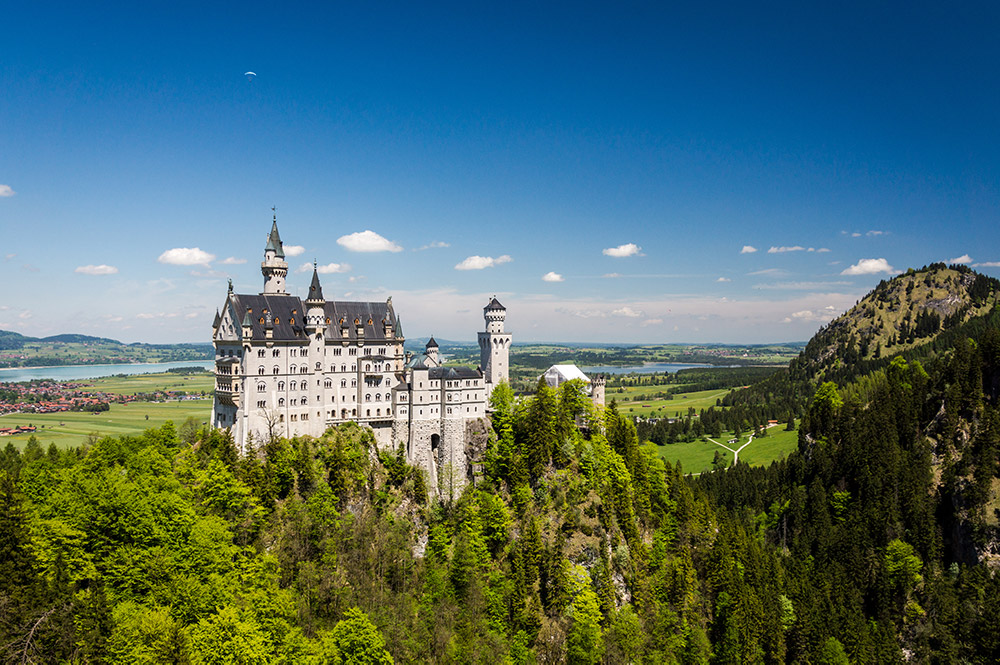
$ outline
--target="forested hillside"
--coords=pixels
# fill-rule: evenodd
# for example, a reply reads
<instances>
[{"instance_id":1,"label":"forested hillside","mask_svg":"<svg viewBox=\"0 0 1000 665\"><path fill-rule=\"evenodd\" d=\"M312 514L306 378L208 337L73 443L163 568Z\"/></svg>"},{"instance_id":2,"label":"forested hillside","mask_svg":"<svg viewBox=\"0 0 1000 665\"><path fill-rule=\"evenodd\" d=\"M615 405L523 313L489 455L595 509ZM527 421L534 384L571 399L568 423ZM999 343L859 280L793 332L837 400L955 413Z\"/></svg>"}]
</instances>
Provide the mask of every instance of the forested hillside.
<instances>
[{"instance_id":1,"label":"forested hillside","mask_svg":"<svg viewBox=\"0 0 1000 665\"><path fill-rule=\"evenodd\" d=\"M239 457L227 435L184 423L70 450L7 447L0 459L0 651L6 662L157 663L385 663L693 663L1000 662L1000 477L1000 330L984 312L920 347L853 374L841 383L767 379L751 391L802 406L798 452L768 468L735 467L692 479L658 457L615 406L596 411L576 381L554 390L540 382L532 399L516 400L506 385L493 391L492 438L474 462L475 482L437 494L422 473L406 464L403 451L377 451L370 432L350 424L319 437L266 441L256 454ZM728 410L751 416L763 403Z\"/></svg>"}]
</instances>

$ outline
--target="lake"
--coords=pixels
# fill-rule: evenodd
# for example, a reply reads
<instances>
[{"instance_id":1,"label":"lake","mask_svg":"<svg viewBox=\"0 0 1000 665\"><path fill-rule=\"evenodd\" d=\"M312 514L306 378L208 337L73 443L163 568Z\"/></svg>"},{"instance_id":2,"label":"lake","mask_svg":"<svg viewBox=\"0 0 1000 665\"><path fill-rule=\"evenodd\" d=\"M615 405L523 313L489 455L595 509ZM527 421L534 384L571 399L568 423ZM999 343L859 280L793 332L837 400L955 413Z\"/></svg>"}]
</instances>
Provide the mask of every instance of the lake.
<instances>
[{"instance_id":1,"label":"lake","mask_svg":"<svg viewBox=\"0 0 1000 665\"><path fill-rule=\"evenodd\" d=\"M0 382L18 382L42 379L49 379L57 381L71 381L124 374L129 375L162 373L172 368L183 367L198 367L208 370L214 369L214 360L205 360L201 361L182 361L159 363L114 364L98 365L72 365L53 367L19 368L0 369Z\"/></svg>"},{"instance_id":2,"label":"lake","mask_svg":"<svg viewBox=\"0 0 1000 665\"><path fill-rule=\"evenodd\" d=\"M600 374L620 374L637 373L641 374L664 373L675 373L680 370L695 368L709 368L715 366L706 364L695 364L655 362L641 365L625 366L589 366L580 368L587 374L595 373Z\"/></svg>"}]
</instances>

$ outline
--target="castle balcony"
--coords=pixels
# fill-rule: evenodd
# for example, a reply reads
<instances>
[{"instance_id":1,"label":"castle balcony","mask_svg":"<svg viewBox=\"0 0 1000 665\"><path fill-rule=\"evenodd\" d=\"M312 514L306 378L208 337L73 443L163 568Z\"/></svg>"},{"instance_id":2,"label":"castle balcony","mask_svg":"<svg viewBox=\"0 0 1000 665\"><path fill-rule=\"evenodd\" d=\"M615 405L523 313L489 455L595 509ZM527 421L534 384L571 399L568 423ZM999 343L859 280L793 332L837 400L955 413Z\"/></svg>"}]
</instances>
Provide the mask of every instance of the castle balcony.
<instances>
[{"instance_id":1,"label":"castle balcony","mask_svg":"<svg viewBox=\"0 0 1000 665\"><path fill-rule=\"evenodd\" d=\"M215 391L216 400L221 404L239 407L240 402L240 387L238 382L234 384L228 381L217 381Z\"/></svg>"}]
</instances>

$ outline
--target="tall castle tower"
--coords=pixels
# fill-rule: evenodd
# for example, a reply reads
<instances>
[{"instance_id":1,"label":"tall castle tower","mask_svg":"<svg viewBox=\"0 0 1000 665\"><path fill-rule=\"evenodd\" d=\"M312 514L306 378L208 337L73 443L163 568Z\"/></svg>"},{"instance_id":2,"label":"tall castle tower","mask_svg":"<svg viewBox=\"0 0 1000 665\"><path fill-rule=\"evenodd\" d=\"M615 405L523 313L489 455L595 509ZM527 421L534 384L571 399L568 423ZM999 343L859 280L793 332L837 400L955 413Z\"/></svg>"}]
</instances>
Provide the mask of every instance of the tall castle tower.
<instances>
[{"instance_id":1,"label":"tall castle tower","mask_svg":"<svg viewBox=\"0 0 1000 665\"><path fill-rule=\"evenodd\" d=\"M261 270L265 280L263 295L274 294L285 294L285 279L287 275L288 265L286 261L282 243L277 228L275 215L265 249L264 260L261 265Z\"/></svg>"},{"instance_id":2,"label":"tall castle tower","mask_svg":"<svg viewBox=\"0 0 1000 665\"><path fill-rule=\"evenodd\" d=\"M511 342L511 334L504 331L506 309L494 296L484 310L484 317L486 324L486 332L478 332L478 339L481 351L481 360L480 367L483 373L488 395L492 388L502 381L509 381L509 353Z\"/></svg>"}]
</instances>

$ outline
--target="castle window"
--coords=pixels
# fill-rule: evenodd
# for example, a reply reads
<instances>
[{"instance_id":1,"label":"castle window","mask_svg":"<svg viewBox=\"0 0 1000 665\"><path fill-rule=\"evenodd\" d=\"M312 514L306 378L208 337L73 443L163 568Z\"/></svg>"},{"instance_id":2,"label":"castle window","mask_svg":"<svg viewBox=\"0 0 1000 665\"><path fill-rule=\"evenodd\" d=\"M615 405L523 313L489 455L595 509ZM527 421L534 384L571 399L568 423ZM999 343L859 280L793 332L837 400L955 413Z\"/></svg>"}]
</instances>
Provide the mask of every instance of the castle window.
<instances>
[{"instance_id":1,"label":"castle window","mask_svg":"<svg viewBox=\"0 0 1000 665\"><path fill-rule=\"evenodd\" d=\"M357 387L357 381L356 379L352 379L351 382L351 387L353 388Z\"/></svg>"},{"instance_id":2,"label":"castle window","mask_svg":"<svg viewBox=\"0 0 1000 665\"><path fill-rule=\"evenodd\" d=\"M332 381L328 379L324 382L324 387L327 388L331 388L332 386Z\"/></svg>"},{"instance_id":3,"label":"castle window","mask_svg":"<svg viewBox=\"0 0 1000 665\"><path fill-rule=\"evenodd\" d=\"M259 375L263 375L264 373L264 367L259 365L258 372Z\"/></svg>"},{"instance_id":4,"label":"castle window","mask_svg":"<svg viewBox=\"0 0 1000 665\"><path fill-rule=\"evenodd\" d=\"M366 364L365 367L365 371L367 372L371 370L371 366L370 364Z\"/></svg>"},{"instance_id":5,"label":"castle window","mask_svg":"<svg viewBox=\"0 0 1000 665\"><path fill-rule=\"evenodd\" d=\"M377 409L376 411L376 415L379 416L381 415L381 409Z\"/></svg>"},{"instance_id":6,"label":"castle window","mask_svg":"<svg viewBox=\"0 0 1000 665\"><path fill-rule=\"evenodd\" d=\"M352 347L352 348L349 349L349 355L352 356L356 356L357 354L357 348Z\"/></svg>"},{"instance_id":7,"label":"castle window","mask_svg":"<svg viewBox=\"0 0 1000 665\"><path fill-rule=\"evenodd\" d=\"M258 383L257 386L257 391L260 392L265 392L266 390L266 385L262 383Z\"/></svg>"},{"instance_id":8,"label":"castle window","mask_svg":"<svg viewBox=\"0 0 1000 665\"><path fill-rule=\"evenodd\" d=\"M372 410L368 409L366 411L366 416L370 416L371 415L371 411Z\"/></svg>"},{"instance_id":9,"label":"castle window","mask_svg":"<svg viewBox=\"0 0 1000 665\"><path fill-rule=\"evenodd\" d=\"M279 349L274 349L272 352L272 356L274 357L278 357L280 356L280 352Z\"/></svg>"},{"instance_id":10,"label":"castle window","mask_svg":"<svg viewBox=\"0 0 1000 665\"><path fill-rule=\"evenodd\" d=\"M308 414L305 413L301 415L301 420L306 421L310 418L309 417Z\"/></svg>"},{"instance_id":11,"label":"castle window","mask_svg":"<svg viewBox=\"0 0 1000 665\"><path fill-rule=\"evenodd\" d=\"M266 404L266 402L267 401L261 400L257 402L257 407L262 409L265 408Z\"/></svg>"},{"instance_id":12,"label":"castle window","mask_svg":"<svg viewBox=\"0 0 1000 665\"><path fill-rule=\"evenodd\" d=\"M341 367L340 371L342 372L346 372L347 370L347 366L345 365L341 365Z\"/></svg>"},{"instance_id":13,"label":"castle window","mask_svg":"<svg viewBox=\"0 0 1000 665\"><path fill-rule=\"evenodd\" d=\"M284 414L279 414L279 422L283 422L282 423L285 421L285 417Z\"/></svg>"},{"instance_id":14,"label":"castle window","mask_svg":"<svg viewBox=\"0 0 1000 665\"><path fill-rule=\"evenodd\" d=\"M283 382L278 382L277 387L278 390L280 391L284 391L285 387L285 383L282 381Z\"/></svg>"},{"instance_id":15,"label":"castle window","mask_svg":"<svg viewBox=\"0 0 1000 665\"><path fill-rule=\"evenodd\" d=\"M273 374L275 375L279 374L279 368L278 366L274 366L273 369Z\"/></svg>"},{"instance_id":16,"label":"castle window","mask_svg":"<svg viewBox=\"0 0 1000 665\"><path fill-rule=\"evenodd\" d=\"M315 367L316 372L321 371L322 367L320 362L316 362Z\"/></svg>"},{"instance_id":17,"label":"castle window","mask_svg":"<svg viewBox=\"0 0 1000 665\"><path fill-rule=\"evenodd\" d=\"M290 350L290 356L294 357L298 355L297 354L298 350L294 348Z\"/></svg>"},{"instance_id":18,"label":"castle window","mask_svg":"<svg viewBox=\"0 0 1000 665\"><path fill-rule=\"evenodd\" d=\"M278 406L280 407L284 407L285 403L285 399L283 398L279 398L278 401Z\"/></svg>"},{"instance_id":19,"label":"castle window","mask_svg":"<svg viewBox=\"0 0 1000 665\"><path fill-rule=\"evenodd\" d=\"M346 379L342 379L341 382L341 388L346 388L347 383Z\"/></svg>"},{"instance_id":20,"label":"castle window","mask_svg":"<svg viewBox=\"0 0 1000 665\"><path fill-rule=\"evenodd\" d=\"M369 347L369 348L364 349L364 354L365 356L369 356L373 354L372 353L373 349Z\"/></svg>"},{"instance_id":21,"label":"castle window","mask_svg":"<svg viewBox=\"0 0 1000 665\"><path fill-rule=\"evenodd\" d=\"M381 394L376 393L375 396L375 401L381 401Z\"/></svg>"},{"instance_id":22,"label":"castle window","mask_svg":"<svg viewBox=\"0 0 1000 665\"><path fill-rule=\"evenodd\" d=\"M333 351L333 355L338 356L340 356L342 351L342 349L340 348L335 348Z\"/></svg>"},{"instance_id":23,"label":"castle window","mask_svg":"<svg viewBox=\"0 0 1000 665\"><path fill-rule=\"evenodd\" d=\"M351 414L352 416L356 416L357 415L357 411L356 409L352 409Z\"/></svg>"},{"instance_id":24,"label":"castle window","mask_svg":"<svg viewBox=\"0 0 1000 665\"><path fill-rule=\"evenodd\" d=\"M367 402L371 401L371 394L366 394L365 397L365 401Z\"/></svg>"},{"instance_id":25,"label":"castle window","mask_svg":"<svg viewBox=\"0 0 1000 665\"><path fill-rule=\"evenodd\" d=\"M290 414L290 421L292 422L296 422L297 420L297 416L296 414L292 414L291 416Z\"/></svg>"},{"instance_id":26,"label":"castle window","mask_svg":"<svg viewBox=\"0 0 1000 665\"><path fill-rule=\"evenodd\" d=\"M385 398L386 401L390 401L391 399L391 395L388 393L386 393Z\"/></svg>"},{"instance_id":27,"label":"castle window","mask_svg":"<svg viewBox=\"0 0 1000 665\"><path fill-rule=\"evenodd\" d=\"M263 349L259 349L258 352L258 357L264 357L265 355L265 350Z\"/></svg>"}]
</instances>

